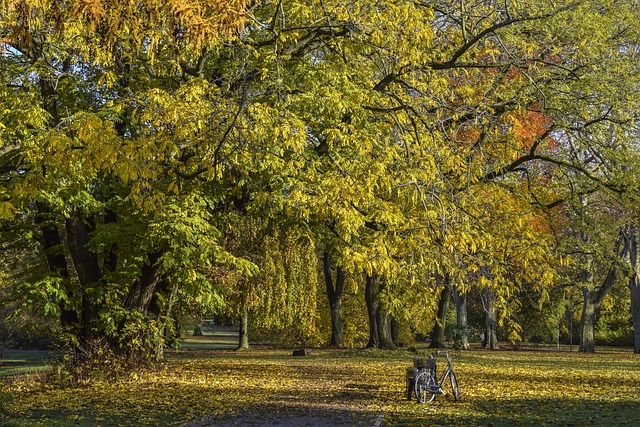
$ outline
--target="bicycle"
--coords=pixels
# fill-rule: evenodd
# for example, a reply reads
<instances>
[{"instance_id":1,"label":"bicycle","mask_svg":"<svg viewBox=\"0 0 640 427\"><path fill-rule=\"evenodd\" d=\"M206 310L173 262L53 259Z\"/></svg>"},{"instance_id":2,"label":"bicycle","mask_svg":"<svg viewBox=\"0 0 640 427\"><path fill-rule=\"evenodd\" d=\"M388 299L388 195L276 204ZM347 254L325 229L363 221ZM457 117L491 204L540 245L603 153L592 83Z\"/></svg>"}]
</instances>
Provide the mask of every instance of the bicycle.
<instances>
[{"instance_id":1,"label":"bicycle","mask_svg":"<svg viewBox=\"0 0 640 427\"><path fill-rule=\"evenodd\" d=\"M414 384L414 392L418 402L423 403L432 402L437 394L446 394L443 389L443 385L448 377L453 397L455 401L460 401L460 393L456 375L451 364L451 357L449 351L435 351L422 366L418 367L418 373L415 377ZM435 357L441 354L445 354L447 361L447 366L442 374L438 379L436 369L436 361ZM414 359L414 365L416 364Z\"/></svg>"}]
</instances>

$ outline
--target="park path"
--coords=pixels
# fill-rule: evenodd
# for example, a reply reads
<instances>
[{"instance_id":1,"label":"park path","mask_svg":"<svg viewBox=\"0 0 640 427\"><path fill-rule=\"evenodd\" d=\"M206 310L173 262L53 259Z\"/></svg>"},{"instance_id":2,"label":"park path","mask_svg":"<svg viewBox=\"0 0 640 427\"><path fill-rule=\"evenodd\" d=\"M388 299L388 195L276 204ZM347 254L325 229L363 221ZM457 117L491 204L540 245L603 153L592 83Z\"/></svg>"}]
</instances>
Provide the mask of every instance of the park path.
<instances>
[{"instance_id":1,"label":"park path","mask_svg":"<svg viewBox=\"0 0 640 427\"><path fill-rule=\"evenodd\" d=\"M323 390L302 389L302 395L299 390L291 390L275 399L269 404L226 415L211 415L183 424L182 427L357 427L379 427L383 424L384 415L378 411L372 411L366 400L354 405L350 393L361 397L360 386L353 390L353 384L341 384L340 393L342 397L337 399L323 395ZM222 327L206 323L202 325L202 336L190 337L185 340L184 348L200 351L214 350L231 350L237 346L237 328ZM307 366L296 364L298 370L303 373L310 370L312 378L329 373L317 370L313 365ZM330 396L332 392L326 391Z\"/></svg>"}]
</instances>

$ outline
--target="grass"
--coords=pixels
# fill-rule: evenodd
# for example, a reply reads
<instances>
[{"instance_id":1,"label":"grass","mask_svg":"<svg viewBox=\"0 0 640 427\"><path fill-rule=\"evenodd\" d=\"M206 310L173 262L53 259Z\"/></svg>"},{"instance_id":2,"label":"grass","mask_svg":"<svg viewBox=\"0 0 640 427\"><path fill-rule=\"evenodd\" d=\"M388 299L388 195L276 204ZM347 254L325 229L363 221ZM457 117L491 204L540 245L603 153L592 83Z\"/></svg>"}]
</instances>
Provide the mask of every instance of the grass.
<instances>
[{"instance_id":1,"label":"grass","mask_svg":"<svg viewBox=\"0 0 640 427\"><path fill-rule=\"evenodd\" d=\"M0 362L0 380L5 377L9 377L19 375L31 374L42 371L48 367L55 358L50 352L34 350L3 350Z\"/></svg>"},{"instance_id":2,"label":"grass","mask_svg":"<svg viewBox=\"0 0 640 427\"><path fill-rule=\"evenodd\" d=\"M336 350L313 350L309 357L291 357L291 350L258 350L242 353L225 350L205 350L207 338L189 339L185 346L192 348L169 353L164 367L156 371L139 374L135 380L117 383L96 383L89 386L58 388L25 378L8 381L3 385L0 403L0 426L93 426L176 425L210 415L213 422L242 413L246 414L319 413L370 419L384 412L384 426L418 426L445 425L510 427L516 425L590 426L633 425L640 410L640 357L629 352L609 352L592 355L553 351L476 351L454 352L453 360L462 393L461 403L440 395L432 404L419 404L407 400L404 392L404 374L414 355L408 351Z\"/></svg>"}]
</instances>

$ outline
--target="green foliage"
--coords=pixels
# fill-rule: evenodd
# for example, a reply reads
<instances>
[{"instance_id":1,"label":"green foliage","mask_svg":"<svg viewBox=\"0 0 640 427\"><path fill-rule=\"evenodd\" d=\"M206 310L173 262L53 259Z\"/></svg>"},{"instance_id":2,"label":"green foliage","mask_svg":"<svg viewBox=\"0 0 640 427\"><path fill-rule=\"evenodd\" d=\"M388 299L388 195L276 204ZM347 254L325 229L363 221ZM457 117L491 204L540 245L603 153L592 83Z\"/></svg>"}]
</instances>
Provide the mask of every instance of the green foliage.
<instances>
[{"instance_id":1,"label":"green foliage","mask_svg":"<svg viewBox=\"0 0 640 427\"><path fill-rule=\"evenodd\" d=\"M268 332L288 329L294 342L318 341L318 273L316 245L330 248L338 265L355 278L374 274L385 279L379 302L411 332L431 327L440 277L448 277L458 291L489 287L496 295L500 322L513 342L523 338L517 320L519 295L536 293L544 303L550 287L590 265L593 278L606 272L617 225L634 217L633 195L637 190L637 79L638 11L634 2L562 1L453 3L449 1L287 1L142 1L137 7L113 1L27 2L9 0L0 3L0 79L0 219L59 234L55 245L42 238L41 249L51 257L19 281L25 302L61 317L71 311L85 322L79 333L131 338L146 331L159 340L171 310L251 312L256 327Z\"/></svg>"}]
</instances>

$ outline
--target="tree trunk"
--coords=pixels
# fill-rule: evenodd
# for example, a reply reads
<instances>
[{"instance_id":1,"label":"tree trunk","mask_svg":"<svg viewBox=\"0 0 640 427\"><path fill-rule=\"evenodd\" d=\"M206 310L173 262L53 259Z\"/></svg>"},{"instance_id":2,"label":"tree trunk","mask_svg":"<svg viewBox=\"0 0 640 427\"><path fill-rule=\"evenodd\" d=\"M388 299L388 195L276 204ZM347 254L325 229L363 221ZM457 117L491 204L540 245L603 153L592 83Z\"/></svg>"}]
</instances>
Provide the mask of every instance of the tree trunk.
<instances>
[{"instance_id":1,"label":"tree trunk","mask_svg":"<svg viewBox=\"0 0 640 427\"><path fill-rule=\"evenodd\" d=\"M124 304L126 309L134 310L147 315L156 290L161 281L161 276L159 272L160 266L158 263L161 253L148 254L149 261L142 267L140 279L136 280L130 289Z\"/></svg>"},{"instance_id":2,"label":"tree trunk","mask_svg":"<svg viewBox=\"0 0 640 427\"><path fill-rule=\"evenodd\" d=\"M87 289L95 287L100 281L102 276L97 255L89 249L90 237L90 233L93 229L93 223L87 219L82 217L79 212L71 212L66 221L67 238L70 251L79 280L83 289L82 296L81 327L80 335L85 340L91 340L95 335L99 313L99 307L95 300L95 296L87 292Z\"/></svg>"},{"instance_id":3,"label":"tree trunk","mask_svg":"<svg viewBox=\"0 0 640 427\"><path fill-rule=\"evenodd\" d=\"M485 340L483 344L483 348L489 347L492 350L499 348L497 342L497 308L495 304L495 291L489 288L485 290L485 330Z\"/></svg>"},{"instance_id":4,"label":"tree trunk","mask_svg":"<svg viewBox=\"0 0 640 427\"><path fill-rule=\"evenodd\" d=\"M638 235L639 231L638 226L634 224L633 226L629 227L627 234L628 236L629 247L628 262L630 266L630 276L629 280L631 307L631 312L633 328L634 346L634 354L640 354L640 263L638 259Z\"/></svg>"},{"instance_id":5,"label":"tree trunk","mask_svg":"<svg viewBox=\"0 0 640 427\"><path fill-rule=\"evenodd\" d=\"M595 352L595 326L596 314L602 302L617 280L618 274L618 268L614 260L614 264L609 270L607 276L597 290L591 290L587 287L583 288L583 310L580 323L580 345L579 352L591 353Z\"/></svg>"},{"instance_id":6,"label":"tree trunk","mask_svg":"<svg viewBox=\"0 0 640 427\"><path fill-rule=\"evenodd\" d=\"M392 318L380 304L378 304L377 316L378 336L378 347L382 349L395 349L396 346L393 340L392 331Z\"/></svg>"},{"instance_id":7,"label":"tree trunk","mask_svg":"<svg viewBox=\"0 0 640 427\"><path fill-rule=\"evenodd\" d=\"M366 347L369 348L395 349L396 345L394 343L392 328L392 317L381 304L379 297L383 287L381 278L375 272L371 276L367 275L366 280L365 295L369 321L369 341Z\"/></svg>"},{"instance_id":8,"label":"tree trunk","mask_svg":"<svg viewBox=\"0 0 640 427\"><path fill-rule=\"evenodd\" d=\"M331 335L330 346L342 347L343 343L344 329L343 324L342 301L345 276L342 268L336 266L336 278L334 284L332 273L331 259L329 253L325 252L323 259L323 266L327 293L330 309L332 330Z\"/></svg>"},{"instance_id":9,"label":"tree trunk","mask_svg":"<svg viewBox=\"0 0 640 427\"><path fill-rule=\"evenodd\" d=\"M379 286L378 279L375 273L366 276L365 296L369 323L369 340L366 346L368 348L379 348L379 335L378 312L379 304L377 297L379 290Z\"/></svg>"},{"instance_id":10,"label":"tree trunk","mask_svg":"<svg viewBox=\"0 0 640 427\"><path fill-rule=\"evenodd\" d=\"M583 271L583 282L589 285L583 288L583 310L580 323L580 341L579 352L590 353L595 352L595 326L596 314L602 302L614 285L619 275L618 259L622 258L630 263L630 242L629 235L628 230L620 230L615 244L614 257L619 258L613 260L607 275L599 287L594 289L590 284L593 282L591 272L587 269Z\"/></svg>"},{"instance_id":11,"label":"tree trunk","mask_svg":"<svg viewBox=\"0 0 640 427\"><path fill-rule=\"evenodd\" d=\"M635 273L632 278L630 282L631 302L631 312L633 325L634 347L634 354L640 354L640 280L637 273Z\"/></svg>"},{"instance_id":12,"label":"tree trunk","mask_svg":"<svg viewBox=\"0 0 640 427\"><path fill-rule=\"evenodd\" d=\"M583 353L595 353L595 314L599 305L596 305L596 296L595 292L589 291L585 288L583 290L583 307L580 325L580 342L579 351Z\"/></svg>"},{"instance_id":13,"label":"tree trunk","mask_svg":"<svg viewBox=\"0 0 640 427\"><path fill-rule=\"evenodd\" d=\"M241 313L239 333L239 341L238 346L236 350L241 351L249 350L250 346L249 346L248 323L248 311L245 307Z\"/></svg>"},{"instance_id":14,"label":"tree trunk","mask_svg":"<svg viewBox=\"0 0 640 427\"><path fill-rule=\"evenodd\" d=\"M456 347L459 349L463 349L467 350L471 348L468 340L467 306L467 293L456 293L456 320L457 318Z\"/></svg>"},{"instance_id":15,"label":"tree trunk","mask_svg":"<svg viewBox=\"0 0 640 427\"><path fill-rule=\"evenodd\" d=\"M448 278L445 278L444 285L441 291L439 302L436 322L432 331L431 341L429 348L445 348L445 333L446 321L452 289Z\"/></svg>"},{"instance_id":16,"label":"tree trunk","mask_svg":"<svg viewBox=\"0 0 640 427\"><path fill-rule=\"evenodd\" d=\"M391 335L392 341L395 347L399 347L400 346L399 335L400 331L400 327L399 323L395 317L391 319Z\"/></svg>"}]
</instances>

